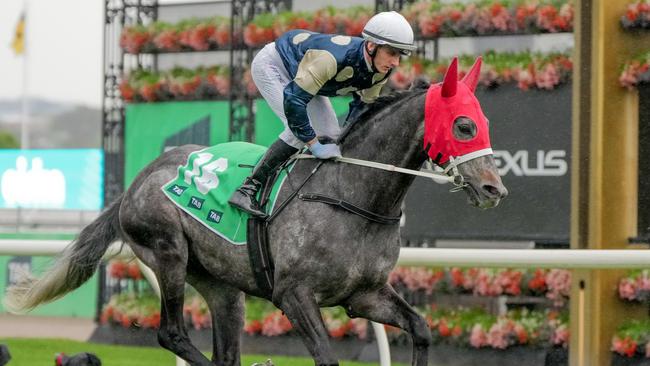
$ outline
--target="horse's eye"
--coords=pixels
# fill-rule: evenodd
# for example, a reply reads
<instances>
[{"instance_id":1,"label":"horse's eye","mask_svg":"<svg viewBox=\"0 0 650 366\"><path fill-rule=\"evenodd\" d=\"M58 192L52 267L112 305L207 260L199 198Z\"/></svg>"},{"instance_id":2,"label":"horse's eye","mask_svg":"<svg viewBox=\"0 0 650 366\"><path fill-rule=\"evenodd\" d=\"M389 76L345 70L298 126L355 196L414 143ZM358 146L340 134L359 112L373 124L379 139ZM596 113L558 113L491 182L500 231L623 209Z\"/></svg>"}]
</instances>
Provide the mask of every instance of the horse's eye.
<instances>
[{"instance_id":1,"label":"horse's eye","mask_svg":"<svg viewBox=\"0 0 650 366\"><path fill-rule=\"evenodd\" d=\"M469 118L465 117L458 117L454 122L453 127L453 131L454 137L461 141L470 140L476 136L477 132L477 128L475 122Z\"/></svg>"}]
</instances>

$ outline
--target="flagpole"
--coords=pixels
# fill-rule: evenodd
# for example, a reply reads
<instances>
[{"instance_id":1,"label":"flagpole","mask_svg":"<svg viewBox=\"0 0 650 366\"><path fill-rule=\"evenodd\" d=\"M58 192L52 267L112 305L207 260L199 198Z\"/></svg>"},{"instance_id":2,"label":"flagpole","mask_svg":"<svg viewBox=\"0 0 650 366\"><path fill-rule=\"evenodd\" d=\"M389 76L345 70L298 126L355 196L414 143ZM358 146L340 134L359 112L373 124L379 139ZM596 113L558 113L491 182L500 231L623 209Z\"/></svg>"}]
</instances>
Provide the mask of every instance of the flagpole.
<instances>
[{"instance_id":1,"label":"flagpole","mask_svg":"<svg viewBox=\"0 0 650 366\"><path fill-rule=\"evenodd\" d=\"M24 44L23 53L22 95L21 127L21 149L29 149L29 130L28 126L29 120L29 115L28 82L28 43L26 38L26 31L23 34L23 40ZM24 24L24 29L27 29L27 18L28 0L24 0L23 7L24 5L23 13L25 17Z\"/></svg>"}]
</instances>

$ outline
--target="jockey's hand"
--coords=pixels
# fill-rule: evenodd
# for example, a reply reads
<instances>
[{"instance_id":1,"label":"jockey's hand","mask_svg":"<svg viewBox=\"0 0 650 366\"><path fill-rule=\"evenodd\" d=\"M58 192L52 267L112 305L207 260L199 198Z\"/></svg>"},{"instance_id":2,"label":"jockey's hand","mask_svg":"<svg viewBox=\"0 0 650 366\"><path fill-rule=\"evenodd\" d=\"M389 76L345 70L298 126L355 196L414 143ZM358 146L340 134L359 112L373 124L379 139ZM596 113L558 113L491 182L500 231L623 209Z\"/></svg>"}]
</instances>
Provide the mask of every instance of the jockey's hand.
<instances>
[{"instance_id":1,"label":"jockey's hand","mask_svg":"<svg viewBox=\"0 0 650 366\"><path fill-rule=\"evenodd\" d=\"M320 142L316 141L308 147L314 156L320 159L329 159L339 157L341 157L341 154L339 146L335 144L321 144Z\"/></svg>"}]
</instances>

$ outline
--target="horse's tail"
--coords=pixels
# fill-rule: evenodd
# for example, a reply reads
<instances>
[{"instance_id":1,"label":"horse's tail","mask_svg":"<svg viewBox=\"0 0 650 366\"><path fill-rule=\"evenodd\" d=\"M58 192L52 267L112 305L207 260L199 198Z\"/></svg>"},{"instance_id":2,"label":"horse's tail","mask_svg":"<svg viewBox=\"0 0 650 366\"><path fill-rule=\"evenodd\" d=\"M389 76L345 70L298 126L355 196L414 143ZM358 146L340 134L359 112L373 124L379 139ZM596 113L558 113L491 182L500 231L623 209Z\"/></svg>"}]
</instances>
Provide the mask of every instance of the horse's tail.
<instances>
[{"instance_id":1,"label":"horse's tail","mask_svg":"<svg viewBox=\"0 0 650 366\"><path fill-rule=\"evenodd\" d=\"M40 304L58 299L67 293L79 287L93 275L97 268L100 261L111 243L120 237L119 221L118 216L122 195L96 219L82 230L78 236L57 258L53 266L39 278L34 277L25 273L18 283L8 288L4 303L6 309L11 312L19 313L31 310Z\"/></svg>"}]
</instances>

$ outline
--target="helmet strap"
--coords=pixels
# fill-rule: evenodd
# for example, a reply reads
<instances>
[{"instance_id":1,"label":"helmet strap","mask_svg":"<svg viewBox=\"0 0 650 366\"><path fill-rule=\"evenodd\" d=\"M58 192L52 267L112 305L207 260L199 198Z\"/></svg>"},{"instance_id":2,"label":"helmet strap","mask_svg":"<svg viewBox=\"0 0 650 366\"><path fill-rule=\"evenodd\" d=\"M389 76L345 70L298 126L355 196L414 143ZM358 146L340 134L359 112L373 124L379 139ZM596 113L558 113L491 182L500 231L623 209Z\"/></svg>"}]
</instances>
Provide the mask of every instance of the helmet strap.
<instances>
[{"instance_id":1,"label":"helmet strap","mask_svg":"<svg viewBox=\"0 0 650 366\"><path fill-rule=\"evenodd\" d=\"M378 73L380 73L379 72L375 65L375 58L377 54L377 50L379 46L379 45L375 43L375 47L374 50L370 50L368 41L366 41L364 46L366 51L369 55L371 59L371 67L373 72Z\"/></svg>"}]
</instances>

